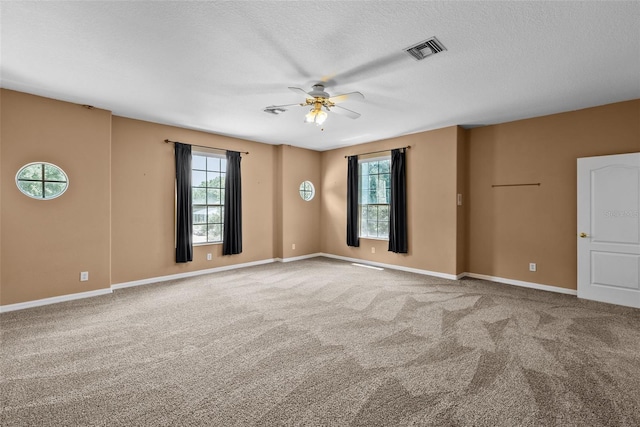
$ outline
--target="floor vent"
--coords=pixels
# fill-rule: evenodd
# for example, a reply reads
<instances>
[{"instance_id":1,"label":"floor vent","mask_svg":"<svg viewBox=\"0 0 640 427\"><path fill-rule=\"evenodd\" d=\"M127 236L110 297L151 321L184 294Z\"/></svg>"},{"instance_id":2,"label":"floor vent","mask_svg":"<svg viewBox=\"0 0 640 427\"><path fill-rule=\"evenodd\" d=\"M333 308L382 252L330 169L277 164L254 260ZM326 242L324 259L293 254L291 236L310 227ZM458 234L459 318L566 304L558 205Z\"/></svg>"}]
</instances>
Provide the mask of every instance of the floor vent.
<instances>
[{"instance_id":1,"label":"floor vent","mask_svg":"<svg viewBox=\"0 0 640 427\"><path fill-rule=\"evenodd\" d=\"M441 52L447 50L444 46L435 36L408 48L404 50L416 60L422 60L428 57Z\"/></svg>"}]
</instances>

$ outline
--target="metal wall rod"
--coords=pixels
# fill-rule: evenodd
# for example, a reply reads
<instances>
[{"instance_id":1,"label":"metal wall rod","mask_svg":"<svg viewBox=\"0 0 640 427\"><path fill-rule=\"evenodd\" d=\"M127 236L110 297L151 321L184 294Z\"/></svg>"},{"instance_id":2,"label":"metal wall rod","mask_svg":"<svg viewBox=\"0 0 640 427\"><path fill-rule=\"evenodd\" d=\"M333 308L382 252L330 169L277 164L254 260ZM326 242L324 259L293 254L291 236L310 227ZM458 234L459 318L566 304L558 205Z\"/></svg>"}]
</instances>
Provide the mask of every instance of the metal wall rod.
<instances>
[{"instance_id":1,"label":"metal wall rod","mask_svg":"<svg viewBox=\"0 0 640 427\"><path fill-rule=\"evenodd\" d=\"M542 184L540 183L526 183L524 184L506 184L492 185L492 187L504 187L523 186L539 186Z\"/></svg>"},{"instance_id":2,"label":"metal wall rod","mask_svg":"<svg viewBox=\"0 0 640 427\"><path fill-rule=\"evenodd\" d=\"M394 149L385 149L387 150L382 150L364 153L359 154L355 155L358 156L372 154L390 151ZM411 148L410 144L409 146L394 148L397 149L409 149ZM344 157L346 158L351 157L346 155Z\"/></svg>"},{"instance_id":3,"label":"metal wall rod","mask_svg":"<svg viewBox=\"0 0 640 427\"><path fill-rule=\"evenodd\" d=\"M204 146L192 144L187 144L197 147L210 149L224 151L229 151L227 150L229 149L225 149L213 147ZM164 142L167 143L181 143L183 142L176 141L172 141L168 139L165 139ZM245 151L241 151L240 153L249 155L249 152ZM230 151L234 151L235 150L228 150Z\"/></svg>"}]
</instances>

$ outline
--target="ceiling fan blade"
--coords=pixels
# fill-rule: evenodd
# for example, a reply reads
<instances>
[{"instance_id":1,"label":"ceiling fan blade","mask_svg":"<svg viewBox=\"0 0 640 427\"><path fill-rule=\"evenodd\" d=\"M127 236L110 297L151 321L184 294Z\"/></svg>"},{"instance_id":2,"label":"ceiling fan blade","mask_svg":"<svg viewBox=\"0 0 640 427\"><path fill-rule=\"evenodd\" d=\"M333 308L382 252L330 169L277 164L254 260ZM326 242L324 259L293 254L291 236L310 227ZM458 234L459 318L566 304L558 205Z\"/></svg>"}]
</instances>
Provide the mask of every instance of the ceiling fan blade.
<instances>
[{"instance_id":1,"label":"ceiling fan blade","mask_svg":"<svg viewBox=\"0 0 640 427\"><path fill-rule=\"evenodd\" d=\"M352 92L343 94L333 96L329 98L329 101L336 103L342 102L348 100L360 100L364 99L364 95L362 93L358 92Z\"/></svg>"},{"instance_id":2,"label":"ceiling fan blade","mask_svg":"<svg viewBox=\"0 0 640 427\"><path fill-rule=\"evenodd\" d=\"M276 105L271 105L265 108L265 109L284 108L296 106L303 106L306 104L300 103L296 103L294 104Z\"/></svg>"},{"instance_id":3,"label":"ceiling fan blade","mask_svg":"<svg viewBox=\"0 0 640 427\"><path fill-rule=\"evenodd\" d=\"M305 96L307 98L314 98L307 93L307 92L300 88L294 87L289 87L290 90L299 94L301 94Z\"/></svg>"},{"instance_id":4,"label":"ceiling fan blade","mask_svg":"<svg viewBox=\"0 0 640 427\"><path fill-rule=\"evenodd\" d=\"M332 107L330 111L334 112L338 114L346 116L352 119L356 119L360 117L362 115L361 114L337 105Z\"/></svg>"}]
</instances>

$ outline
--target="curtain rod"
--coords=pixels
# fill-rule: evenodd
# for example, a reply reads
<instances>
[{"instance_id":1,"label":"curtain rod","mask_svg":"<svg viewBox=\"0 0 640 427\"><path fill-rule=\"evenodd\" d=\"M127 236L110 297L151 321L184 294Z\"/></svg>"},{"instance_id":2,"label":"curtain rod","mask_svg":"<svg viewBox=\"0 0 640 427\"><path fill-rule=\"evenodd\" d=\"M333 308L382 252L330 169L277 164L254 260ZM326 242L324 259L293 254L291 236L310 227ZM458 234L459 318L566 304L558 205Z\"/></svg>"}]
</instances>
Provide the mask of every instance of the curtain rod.
<instances>
[{"instance_id":1,"label":"curtain rod","mask_svg":"<svg viewBox=\"0 0 640 427\"><path fill-rule=\"evenodd\" d=\"M204 146L192 144L187 144L189 145L197 147L210 149L224 151L235 151L233 150L229 150L220 148ZM167 143L181 143L183 142L176 141L172 141L168 139L165 139L164 142ZM247 151L240 151L240 153L244 154L249 155L249 152Z\"/></svg>"},{"instance_id":2,"label":"curtain rod","mask_svg":"<svg viewBox=\"0 0 640 427\"><path fill-rule=\"evenodd\" d=\"M385 149L387 150L382 150L364 153L359 154L355 155L358 156L372 154L390 151L394 149ZM411 147L409 144L408 146L395 148L396 149L410 149ZM345 155L344 157L346 158L351 157Z\"/></svg>"},{"instance_id":3,"label":"curtain rod","mask_svg":"<svg viewBox=\"0 0 640 427\"><path fill-rule=\"evenodd\" d=\"M493 188L498 187L506 187L525 186L539 186L542 184L540 183L526 183L522 184L496 184L492 185Z\"/></svg>"}]
</instances>

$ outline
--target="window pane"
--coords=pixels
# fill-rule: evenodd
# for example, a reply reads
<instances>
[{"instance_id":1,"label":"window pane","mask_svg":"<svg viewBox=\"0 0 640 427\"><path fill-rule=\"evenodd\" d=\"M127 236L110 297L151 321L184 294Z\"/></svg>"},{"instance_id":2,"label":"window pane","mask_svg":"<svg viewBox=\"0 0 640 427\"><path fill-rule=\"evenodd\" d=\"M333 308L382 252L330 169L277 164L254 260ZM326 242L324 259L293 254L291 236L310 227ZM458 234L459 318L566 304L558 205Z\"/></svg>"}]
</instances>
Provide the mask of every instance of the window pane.
<instances>
[{"instance_id":1,"label":"window pane","mask_svg":"<svg viewBox=\"0 0 640 427\"><path fill-rule=\"evenodd\" d=\"M225 188L226 180L226 173L222 172L220 175L220 188L224 189Z\"/></svg>"},{"instance_id":2,"label":"window pane","mask_svg":"<svg viewBox=\"0 0 640 427\"><path fill-rule=\"evenodd\" d=\"M207 157L207 170L210 171L220 171L220 158L214 157Z\"/></svg>"},{"instance_id":3,"label":"window pane","mask_svg":"<svg viewBox=\"0 0 640 427\"><path fill-rule=\"evenodd\" d=\"M207 210L206 206L194 206L193 213L193 223L196 224L206 224L207 220ZM195 230L194 233L195 235Z\"/></svg>"},{"instance_id":4,"label":"window pane","mask_svg":"<svg viewBox=\"0 0 640 427\"><path fill-rule=\"evenodd\" d=\"M387 190L383 187L379 187L377 190L376 198L378 203L387 204L390 202L387 198Z\"/></svg>"},{"instance_id":5,"label":"window pane","mask_svg":"<svg viewBox=\"0 0 640 427\"><path fill-rule=\"evenodd\" d=\"M380 162L376 161L371 161L373 162L368 162L369 168L368 167L368 172L370 175L375 174L377 174L379 169L378 164Z\"/></svg>"},{"instance_id":6,"label":"window pane","mask_svg":"<svg viewBox=\"0 0 640 427\"><path fill-rule=\"evenodd\" d=\"M217 205L221 204L220 193L221 190L217 189L207 189L207 203L209 204L213 204Z\"/></svg>"},{"instance_id":7,"label":"window pane","mask_svg":"<svg viewBox=\"0 0 640 427\"><path fill-rule=\"evenodd\" d=\"M31 179L42 180L42 164L35 164L24 168L18 175L18 179Z\"/></svg>"},{"instance_id":8,"label":"window pane","mask_svg":"<svg viewBox=\"0 0 640 427\"><path fill-rule=\"evenodd\" d=\"M367 177L359 176L359 180L358 185L361 192L365 192L366 193L369 189L369 181Z\"/></svg>"},{"instance_id":9,"label":"window pane","mask_svg":"<svg viewBox=\"0 0 640 427\"><path fill-rule=\"evenodd\" d=\"M391 191L390 189L386 189L385 194L386 192L386 199L384 203L390 204L391 202Z\"/></svg>"},{"instance_id":10,"label":"window pane","mask_svg":"<svg viewBox=\"0 0 640 427\"><path fill-rule=\"evenodd\" d=\"M226 172L226 162L227 164L226 158L221 158L220 161L220 171L225 172Z\"/></svg>"},{"instance_id":11,"label":"window pane","mask_svg":"<svg viewBox=\"0 0 640 427\"><path fill-rule=\"evenodd\" d=\"M67 185L67 183L45 182L45 197L47 198L51 198L56 196L62 193L65 189Z\"/></svg>"},{"instance_id":12,"label":"window pane","mask_svg":"<svg viewBox=\"0 0 640 427\"><path fill-rule=\"evenodd\" d=\"M206 190L203 188L192 188L192 202L194 205L199 204L206 204Z\"/></svg>"},{"instance_id":13,"label":"window pane","mask_svg":"<svg viewBox=\"0 0 640 427\"><path fill-rule=\"evenodd\" d=\"M192 186L197 187L205 187L206 185L206 172L193 170L192 173Z\"/></svg>"},{"instance_id":14,"label":"window pane","mask_svg":"<svg viewBox=\"0 0 640 427\"><path fill-rule=\"evenodd\" d=\"M380 173L389 173L390 171L390 160L386 160L384 161L380 161L379 164L379 169Z\"/></svg>"},{"instance_id":15,"label":"window pane","mask_svg":"<svg viewBox=\"0 0 640 427\"><path fill-rule=\"evenodd\" d=\"M220 188L220 173L218 172L207 172L207 186L209 187L216 188Z\"/></svg>"},{"instance_id":16,"label":"window pane","mask_svg":"<svg viewBox=\"0 0 640 427\"><path fill-rule=\"evenodd\" d=\"M209 225L208 236L208 241L211 242L218 242L222 241L222 225L220 224Z\"/></svg>"},{"instance_id":17,"label":"window pane","mask_svg":"<svg viewBox=\"0 0 640 427\"><path fill-rule=\"evenodd\" d=\"M379 186L381 186L385 188L390 188L390 174L381 174L380 177L380 181Z\"/></svg>"},{"instance_id":18,"label":"window pane","mask_svg":"<svg viewBox=\"0 0 640 427\"><path fill-rule=\"evenodd\" d=\"M53 165L44 164L45 172L45 180L64 181L68 180L67 179L61 169Z\"/></svg>"},{"instance_id":19,"label":"window pane","mask_svg":"<svg viewBox=\"0 0 640 427\"><path fill-rule=\"evenodd\" d=\"M367 219L370 221L376 221L378 218L378 207L376 206L368 206L368 208Z\"/></svg>"},{"instance_id":20,"label":"window pane","mask_svg":"<svg viewBox=\"0 0 640 427\"><path fill-rule=\"evenodd\" d=\"M369 191L375 191L377 188L377 175L370 175L367 180L368 182L368 187Z\"/></svg>"},{"instance_id":21,"label":"window pane","mask_svg":"<svg viewBox=\"0 0 640 427\"><path fill-rule=\"evenodd\" d=\"M18 185L23 192L34 197L43 197L42 190L42 182L18 181Z\"/></svg>"},{"instance_id":22,"label":"window pane","mask_svg":"<svg viewBox=\"0 0 640 427\"><path fill-rule=\"evenodd\" d=\"M368 220L367 223L367 234L368 236L377 237L378 227L377 222L375 221Z\"/></svg>"},{"instance_id":23,"label":"window pane","mask_svg":"<svg viewBox=\"0 0 640 427\"><path fill-rule=\"evenodd\" d=\"M207 239L207 226L205 225L194 225L193 228L193 243L205 243Z\"/></svg>"},{"instance_id":24,"label":"window pane","mask_svg":"<svg viewBox=\"0 0 640 427\"><path fill-rule=\"evenodd\" d=\"M378 237L384 238L388 238L389 236L389 222L383 221L379 221L378 224Z\"/></svg>"},{"instance_id":25,"label":"window pane","mask_svg":"<svg viewBox=\"0 0 640 427\"><path fill-rule=\"evenodd\" d=\"M367 214L368 210L366 205L362 206L361 204L359 211L359 215L361 219L361 223L362 222L366 221L367 217Z\"/></svg>"},{"instance_id":26,"label":"window pane","mask_svg":"<svg viewBox=\"0 0 640 427\"><path fill-rule=\"evenodd\" d=\"M385 206L379 206L378 209L378 220L381 221L389 221L389 206L387 205Z\"/></svg>"},{"instance_id":27,"label":"window pane","mask_svg":"<svg viewBox=\"0 0 640 427\"><path fill-rule=\"evenodd\" d=\"M207 204L218 204L215 197L216 197L214 193L215 190L213 189L208 188L207 190L206 188L206 196Z\"/></svg>"},{"instance_id":28,"label":"window pane","mask_svg":"<svg viewBox=\"0 0 640 427\"><path fill-rule=\"evenodd\" d=\"M223 189L224 190L220 190L220 204L224 204L225 202L225 190Z\"/></svg>"},{"instance_id":29,"label":"window pane","mask_svg":"<svg viewBox=\"0 0 640 427\"><path fill-rule=\"evenodd\" d=\"M359 202L360 200L359 212L360 236L365 237L382 238L387 239L389 231L389 208L388 204L390 199L390 158L383 160L364 161L359 164L360 177L359 178Z\"/></svg>"},{"instance_id":30,"label":"window pane","mask_svg":"<svg viewBox=\"0 0 640 427\"><path fill-rule=\"evenodd\" d=\"M212 206L208 207L208 217L207 222L211 224L212 223L220 223L222 222L221 213L221 207L218 206L214 207L210 207Z\"/></svg>"},{"instance_id":31,"label":"window pane","mask_svg":"<svg viewBox=\"0 0 640 427\"><path fill-rule=\"evenodd\" d=\"M206 170L206 158L205 156L197 155L193 155L192 153L192 169Z\"/></svg>"}]
</instances>

